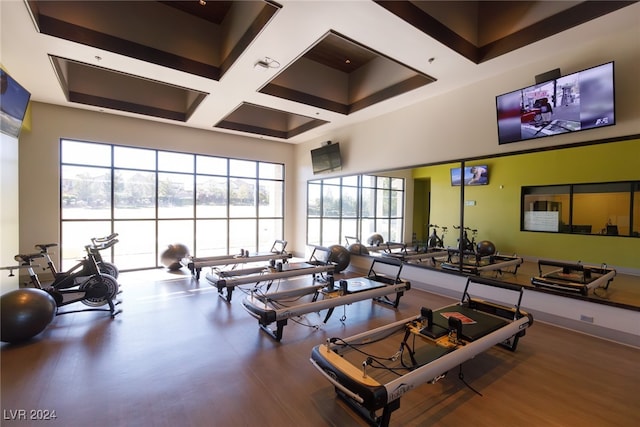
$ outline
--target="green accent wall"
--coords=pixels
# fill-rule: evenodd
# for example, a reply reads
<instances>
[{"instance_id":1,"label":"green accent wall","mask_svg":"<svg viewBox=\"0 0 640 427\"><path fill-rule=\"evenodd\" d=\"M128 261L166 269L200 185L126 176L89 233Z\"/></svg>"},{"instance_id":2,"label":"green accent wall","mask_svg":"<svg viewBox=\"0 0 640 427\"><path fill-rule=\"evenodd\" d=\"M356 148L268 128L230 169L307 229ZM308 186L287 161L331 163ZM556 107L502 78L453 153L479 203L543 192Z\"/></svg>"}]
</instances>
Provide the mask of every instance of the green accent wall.
<instances>
[{"instance_id":1,"label":"green accent wall","mask_svg":"<svg viewBox=\"0 0 640 427\"><path fill-rule=\"evenodd\" d=\"M478 161L468 161L465 166L484 164L489 165L489 185L465 187L465 199L464 218L465 226L478 230L477 240L491 240L500 253L592 264L605 263L609 265L640 270L640 238L602 235L578 235L520 231L520 220L521 186L527 186L640 180L640 139L631 140L500 157ZM430 179L431 203L430 211L432 223L449 227L444 244L454 246L457 240L457 231L452 227L460 223L460 187L452 187L450 183L450 167L460 167L460 163L414 168L413 175L415 180Z\"/></svg>"},{"instance_id":2,"label":"green accent wall","mask_svg":"<svg viewBox=\"0 0 640 427\"><path fill-rule=\"evenodd\" d=\"M413 231L417 240L423 242L428 238L427 227L429 223L429 195L430 183L428 179L421 179L419 180L414 180L414 188L413 201L414 205L413 220Z\"/></svg>"}]
</instances>

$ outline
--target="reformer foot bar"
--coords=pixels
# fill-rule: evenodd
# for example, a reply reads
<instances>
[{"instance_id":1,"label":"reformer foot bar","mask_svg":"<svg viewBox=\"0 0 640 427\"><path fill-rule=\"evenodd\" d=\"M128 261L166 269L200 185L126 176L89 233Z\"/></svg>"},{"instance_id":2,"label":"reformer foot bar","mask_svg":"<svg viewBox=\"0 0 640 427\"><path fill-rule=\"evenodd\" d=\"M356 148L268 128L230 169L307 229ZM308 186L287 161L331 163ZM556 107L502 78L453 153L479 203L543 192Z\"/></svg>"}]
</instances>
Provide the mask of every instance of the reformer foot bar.
<instances>
[{"instance_id":1,"label":"reformer foot bar","mask_svg":"<svg viewBox=\"0 0 640 427\"><path fill-rule=\"evenodd\" d=\"M436 258L443 258L448 256L448 251L443 248L426 248L423 250L408 250L405 245L403 249L394 251L393 250L380 252L381 256L396 258L402 261L417 264L427 261L434 265Z\"/></svg>"},{"instance_id":2,"label":"reformer foot bar","mask_svg":"<svg viewBox=\"0 0 640 427\"><path fill-rule=\"evenodd\" d=\"M420 315L402 320L346 338L332 338L312 349L310 361L334 387L338 396L372 425L385 427L389 425L392 412L400 408L400 398L406 393L424 383L434 383L445 376L448 371L496 345L515 351L519 339L533 323L533 316L519 309L523 293L521 287L487 278L469 277L460 303L433 310L422 307ZM484 285L513 291L517 298L516 306L508 306L470 297L469 290L472 284Z\"/></svg>"},{"instance_id":3,"label":"reformer foot bar","mask_svg":"<svg viewBox=\"0 0 640 427\"><path fill-rule=\"evenodd\" d=\"M269 266L251 268L236 270L226 270L215 272L207 273L205 277L210 284L218 289L219 296L225 298L227 302L231 302L233 289L239 285L254 283L255 284L265 283L268 290L273 282L276 280L309 275L313 277L314 283L317 275L327 274L330 278L329 281L333 281L332 277L335 267L333 264L320 265L315 265L304 262L280 264L276 266L267 265Z\"/></svg>"},{"instance_id":4,"label":"reformer foot bar","mask_svg":"<svg viewBox=\"0 0 640 427\"><path fill-rule=\"evenodd\" d=\"M406 250L406 244L397 242L384 242L379 244L373 245L362 245L363 248L370 252L391 252L399 250ZM351 243L355 243L362 244L360 240L356 237L349 236L345 236L347 246L350 246Z\"/></svg>"},{"instance_id":5,"label":"reformer foot bar","mask_svg":"<svg viewBox=\"0 0 640 427\"><path fill-rule=\"evenodd\" d=\"M338 286L331 281L327 284L295 289L274 293L261 294L254 292L244 298L243 305L247 312L257 319L261 329L277 341L282 339L283 330L289 318L300 316L309 313L328 309L323 324L328 321L336 307L347 305L356 302L371 299L375 302L382 303L397 308L401 297L410 287L410 283L399 278L403 264L394 260L382 260L374 259L367 276L341 280ZM394 277L376 271L381 264L390 265L398 269ZM273 323L277 324L275 330L270 328ZM388 298L395 293L395 299ZM311 297L304 300L300 300L307 296Z\"/></svg>"},{"instance_id":6,"label":"reformer foot bar","mask_svg":"<svg viewBox=\"0 0 640 427\"><path fill-rule=\"evenodd\" d=\"M374 245L364 246L370 251L375 252L379 252L385 254L399 254L407 251L406 247L408 246L404 243L398 242L385 242L379 245Z\"/></svg>"},{"instance_id":7,"label":"reformer foot bar","mask_svg":"<svg viewBox=\"0 0 640 427\"><path fill-rule=\"evenodd\" d=\"M586 297L591 289L595 290L598 288L608 289L610 283L614 278L616 274L616 270L608 267L604 264L600 266L585 265L580 263L569 263L547 260L539 260L538 263L539 276L531 277L531 283L537 287L581 294Z\"/></svg>"},{"instance_id":8,"label":"reformer foot bar","mask_svg":"<svg viewBox=\"0 0 640 427\"><path fill-rule=\"evenodd\" d=\"M201 271L203 267L216 267L241 264L275 260L281 260L284 262L292 257L292 254L286 253L285 248L288 242L281 240L276 240L274 243L270 252L262 253L257 253L251 254L247 251L242 250L241 254L231 255L232 254L207 257L187 257L181 263L186 266L194 277L199 280Z\"/></svg>"},{"instance_id":9,"label":"reformer foot bar","mask_svg":"<svg viewBox=\"0 0 640 427\"><path fill-rule=\"evenodd\" d=\"M491 271L495 271L501 274L509 268L514 268L508 272L516 274L519 266L523 263L523 258L515 256L508 256L496 254L496 255L481 257L470 257L474 261L464 261L462 267L462 271L465 273L477 275L482 272ZM443 269L454 271L460 271L460 267L459 263L447 261L440 264Z\"/></svg>"}]
</instances>

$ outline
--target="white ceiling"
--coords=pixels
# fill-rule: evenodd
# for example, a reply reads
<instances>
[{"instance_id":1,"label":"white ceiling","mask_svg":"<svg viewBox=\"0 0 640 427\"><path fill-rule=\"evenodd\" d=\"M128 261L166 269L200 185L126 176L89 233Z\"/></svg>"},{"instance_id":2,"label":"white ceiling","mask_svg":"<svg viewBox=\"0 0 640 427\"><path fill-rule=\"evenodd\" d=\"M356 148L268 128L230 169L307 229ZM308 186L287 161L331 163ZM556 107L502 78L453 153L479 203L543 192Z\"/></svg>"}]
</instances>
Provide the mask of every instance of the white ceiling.
<instances>
[{"instance_id":1,"label":"white ceiling","mask_svg":"<svg viewBox=\"0 0 640 427\"><path fill-rule=\"evenodd\" d=\"M536 61L553 45L589 38L612 25L633 25L637 20L624 21L626 14L639 13L638 3L626 8L479 64L471 61L405 22L370 0L326 1L282 0L277 3L283 6L221 80L216 81L65 40L38 33L24 2L20 0L0 0L1 36L0 62L13 77L31 92L33 101L92 110L106 109L68 102L61 88L49 59L50 54L204 92L209 94L186 123L182 123L114 110L105 110L111 113L214 131L213 126L243 102L255 104L323 120L329 123L286 140L247 134L242 135L296 144L318 138L339 128L385 114L449 91L501 74L513 64L523 65ZM257 92L278 70L253 67L263 57L273 58L285 67L330 30L338 32L384 55L435 78L436 82L384 101L348 115L341 114ZM523 76L523 85L532 83L534 75L548 70L533 70L530 76ZM522 16L519 22L513 22L512 26L526 25L532 20L531 16ZM224 132L243 134L232 130Z\"/></svg>"}]
</instances>

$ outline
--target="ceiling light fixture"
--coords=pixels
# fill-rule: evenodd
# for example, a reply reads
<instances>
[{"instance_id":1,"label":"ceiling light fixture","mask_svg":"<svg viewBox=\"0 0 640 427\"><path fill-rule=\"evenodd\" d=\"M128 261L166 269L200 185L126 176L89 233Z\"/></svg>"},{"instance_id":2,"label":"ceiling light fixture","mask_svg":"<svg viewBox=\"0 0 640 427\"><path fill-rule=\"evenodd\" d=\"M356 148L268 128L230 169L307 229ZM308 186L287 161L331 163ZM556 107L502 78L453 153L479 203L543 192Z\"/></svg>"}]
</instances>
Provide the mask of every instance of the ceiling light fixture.
<instances>
[{"instance_id":1,"label":"ceiling light fixture","mask_svg":"<svg viewBox=\"0 0 640 427\"><path fill-rule=\"evenodd\" d=\"M207 4L206 0L199 0L199 4L203 6L205 6Z\"/></svg>"},{"instance_id":2,"label":"ceiling light fixture","mask_svg":"<svg viewBox=\"0 0 640 427\"><path fill-rule=\"evenodd\" d=\"M256 62L254 65L254 68L271 69L275 69L280 67L280 63L277 61L269 57L264 57Z\"/></svg>"}]
</instances>

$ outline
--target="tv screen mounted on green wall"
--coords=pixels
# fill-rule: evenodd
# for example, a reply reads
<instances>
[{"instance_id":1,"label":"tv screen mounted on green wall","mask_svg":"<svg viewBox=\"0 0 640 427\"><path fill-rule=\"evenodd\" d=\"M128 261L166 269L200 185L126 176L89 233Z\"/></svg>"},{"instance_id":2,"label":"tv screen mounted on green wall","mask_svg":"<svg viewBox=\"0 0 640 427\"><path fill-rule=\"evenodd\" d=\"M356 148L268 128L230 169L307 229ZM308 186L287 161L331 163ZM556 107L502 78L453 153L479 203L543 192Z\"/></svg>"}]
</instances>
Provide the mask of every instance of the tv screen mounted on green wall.
<instances>
[{"instance_id":1,"label":"tv screen mounted on green wall","mask_svg":"<svg viewBox=\"0 0 640 427\"><path fill-rule=\"evenodd\" d=\"M488 185L489 181L489 169L487 165L480 165L476 166L464 167L464 185L467 186ZM451 168L450 172L451 176L451 186L461 186L462 177L461 168Z\"/></svg>"}]
</instances>

